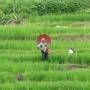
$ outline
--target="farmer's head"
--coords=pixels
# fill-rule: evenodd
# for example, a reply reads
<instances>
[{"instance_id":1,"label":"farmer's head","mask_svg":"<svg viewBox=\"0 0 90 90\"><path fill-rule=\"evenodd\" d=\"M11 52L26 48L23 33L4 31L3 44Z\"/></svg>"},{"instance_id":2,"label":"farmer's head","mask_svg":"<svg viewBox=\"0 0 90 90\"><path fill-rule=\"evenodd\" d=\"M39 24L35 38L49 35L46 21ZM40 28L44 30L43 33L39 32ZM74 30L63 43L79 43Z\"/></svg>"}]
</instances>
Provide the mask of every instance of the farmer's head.
<instances>
[{"instance_id":1,"label":"farmer's head","mask_svg":"<svg viewBox=\"0 0 90 90\"><path fill-rule=\"evenodd\" d=\"M41 42L42 40L42 43L45 43L45 38L42 38Z\"/></svg>"}]
</instances>

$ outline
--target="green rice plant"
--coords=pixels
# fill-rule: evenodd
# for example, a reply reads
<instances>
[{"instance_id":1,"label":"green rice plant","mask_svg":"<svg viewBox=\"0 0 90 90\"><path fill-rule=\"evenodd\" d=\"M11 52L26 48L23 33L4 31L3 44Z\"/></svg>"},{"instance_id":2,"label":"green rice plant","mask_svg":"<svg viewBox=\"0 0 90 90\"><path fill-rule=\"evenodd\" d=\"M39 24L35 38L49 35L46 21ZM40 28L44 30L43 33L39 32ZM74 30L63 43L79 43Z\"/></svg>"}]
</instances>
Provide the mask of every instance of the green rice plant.
<instances>
[{"instance_id":1,"label":"green rice plant","mask_svg":"<svg viewBox=\"0 0 90 90\"><path fill-rule=\"evenodd\" d=\"M34 18L31 17L31 21L32 22L21 25L4 25L6 26L1 25L0 28L0 90L90 90L90 43L89 39L90 33L90 29L88 24L86 27L86 23L84 26L80 27L74 27L73 28L72 23L74 24L78 22L77 21L81 20L81 21L89 19L89 14L86 16L85 14L81 16L81 14L71 14L71 16L65 14L65 16L61 15L56 15L48 16L50 15L45 16L41 16L41 19L39 16L35 17L35 22L33 22ZM47 34L52 38L52 42L50 46L49 45L50 51L49 58L46 62L42 61L41 57L41 53L37 48L37 44L36 40L39 35L44 33ZM70 48L74 48L75 52L71 55L68 54L68 49ZM18 74L23 76L23 80L19 81L17 79ZM58 28L57 29L56 25L61 25L62 24L63 25ZM68 28L63 28L63 26L68 26ZM60 20L64 21L60 24ZM72 19L70 21L66 21L70 19ZM56 23L53 22L56 21ZM76 16L75 18L73 17Z\"/></svg>"},{"instance_id":2,"label":"green rice plant","mask_svg":"<svg viewBox=\"0 0 90 90\"><path fill-rule=\"evenodd\" d=\"M61 21L62 22L67 21L67 22L71 21L75 22L73 21L90 21L90 14L82 13L84 14L80 13L70 13L68 14L62 14L58 15L58 14L53 15L55 14L51 15L47 15L41 16L31 17L30 20L32 22L46 22L44 21L49 22L51 23L52 22L60 22Z\"/></svg>"},{"instance_id":3,"label":"green rice plant","mask_svg":"<svg viewBox=\"0 0 90 90\"><path fill-rule=\"evenodd\" d=\"M66 90L64 89L70 90L74 90L72 89L77 90L87 90L85 89L89 90L90 89L89 86L90 85L87 81L87 83L77 82L78 81L74 82L69 81L63 82L65 81L61 81L59 82L47 82L49 83L45 82L38 83L36 82L30 82L32 83L26 82L17 82L16 84L12 84L8 83L3 85L0 85L0 89L3 90L3 89L12 90L22 90L20 89L24 90L28 90L29 89L34 90L38 89L39 90L43 89L44 90L48 89L57 90Z\"/></svg>"},{"instance_id":4,"label":"green rice plant","mask_svg":"<svg viewBox=\"0 0 90 90\"><path fill-rule=\"evenodd\" d=\"M67 29L59 28L54 27L56 26L52 27L38 26L33 25L29 24L25 24L27 25L15 26L0 26L0 39L6 40L4 39L8 40L6 39L10 39L13 40L11 39L20 40L27 40L25 39L32 40L36 40L36 39L39 35L44 33L50 35L52 39L55 39L61 37L59 38L64 38L65 36L68 37L72 36L71 37L73 36L74 38L74 36L79 37L89 36L90 32L90 28L76 28L78 29L74 28L65 28Z\"/></svg>"},{"instance_id":5,"label":"green rice plant","mask_svg":"<svg viewBox=\"0 0 90 90\"><path fill-rule=\"evenodd\" d=\"M43 82L43 81L47 82L51 82L52 80L52 82L65 81L65 80L68 81L80 81L84 83L86 82L90 82L90 76L89 78L90 73L89 75L90 70L88 69L78 69L80 70L69 71L71 70L57 71L39 71L41 72L33 71L28 72L30 73L26 72L26 71L21 73L21 72L16 73L16 72L11 73L9 72L5 72L5 71L0 73L1 79L0 80L0 84L4 83L2 84L9 83L16 83L18 81L16 77L18 76L16 75L22 74L23 76L23 82ZM85 74L82 74L83 73Z\"/></svg>"}]
</instances>

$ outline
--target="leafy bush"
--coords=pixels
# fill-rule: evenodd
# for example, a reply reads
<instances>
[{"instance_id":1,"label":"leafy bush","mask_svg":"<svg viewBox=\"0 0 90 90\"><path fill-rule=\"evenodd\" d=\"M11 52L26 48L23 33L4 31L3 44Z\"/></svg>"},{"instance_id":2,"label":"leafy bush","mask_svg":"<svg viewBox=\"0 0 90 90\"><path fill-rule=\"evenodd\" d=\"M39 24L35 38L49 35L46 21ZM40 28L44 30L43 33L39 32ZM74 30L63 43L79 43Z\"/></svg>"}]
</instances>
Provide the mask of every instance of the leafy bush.
<instances>
[{"instance_id":1,"label":"leafy bush","mask_svg":"<svg viewBox=\"0 0 90 90\"><path fill-rule=\"evenodd\" d=\"M15 15L19 15L21 19L22 18L28 18L31 14L33 17L33 13L35 15L41 15L48 14L59 13L59 14L61 13L65 13L76 12L86 8L90 6L90 0L85 1L87 0L47 0L43 1L45 0L37 1L39 0L35 1L27 1L29 0L23 1L25 0L18 1L14 0L16 1L11 2L13 1L10 2L6 1L8 2L4 1L0 1L0 19L0 23L4 23L2 24L6 23L10 18L12 16L10 15L14 13ZM1 15L2 13L5 15Z\"/></svg>"},{"instance_id":2,"label":"leafy bush","mask_svg":"<svg viewBox=\"0 0 90 90\"><path fill-rule=\"evenodd\" d=\"M89 3L85 3L85 0L81 1L82 0L50 0L48 1L47 1L43 2L45 1L37 2L35 6L37 7L35 8L37 11L39 15L45 14L48 13L63 13L72 12L76 12L77 11L85 8L88 7ZM90 2L89 0L86 2Z\"/></svg>"},{"instance_id":3,"label":"leafy bush","mask_svg":"<svg viewBox=\"0 0 90 90\"><path fill-rule=\"evenodd\" d=\"M12 23L15 24L19 24L21 21L21 19L19 15L16 15L13 13L11 14L7 15L9 14L5 15L5 14L1 16L3 17L0 17L0 24L8 24Z\"/></svg>"}]
</instances>

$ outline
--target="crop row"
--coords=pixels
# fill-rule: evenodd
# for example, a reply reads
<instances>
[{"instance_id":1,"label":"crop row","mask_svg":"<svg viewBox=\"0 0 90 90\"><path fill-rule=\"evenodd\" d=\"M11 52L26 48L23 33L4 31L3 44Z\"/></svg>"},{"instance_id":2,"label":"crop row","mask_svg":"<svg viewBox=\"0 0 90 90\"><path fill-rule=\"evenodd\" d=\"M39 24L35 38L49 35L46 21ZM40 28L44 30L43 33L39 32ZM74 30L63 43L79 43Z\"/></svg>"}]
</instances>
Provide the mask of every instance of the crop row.
<instances>
[{"instance_id":1,"label":"crop row","mask_svg":"<svg viewBox=\"0 0 90 90\"><path fill-rule=\"evenodd\" d=\"M89 78L90 74L90 70L88 69L78 69L74 70L73 68L73 70L69 70L59 71L60 70L56 71L49 71L51 70L47 71L39 71L41 72L35 71L28 71L27 73L26 69L24 73L22 68L22 72L19 71L18 74L16 70L16 72L6 72L8 71L4 72L6 71L0 72L0 81L1 85L3 83L16 83L18 81L17 78L18 77L22 77L22 80L21 81L26 82L30 81L28 82L37 82L35 81L39 82L43 82L43 81L47 82L54 81L52 82L63 81L77 81L86 82L90 82L90 76ZM34 68L33 66L32 68Z\"/></svg>"},{"instance_id":2,"label":"crop row","mask_svg":"<svg viewBox=\"0 0 90 90\"><path fill-rule=\"evenodd\" d=\"M0 26L0 37L1 41L3 39L12 39L10 40L17 39L21 40L19 39L24 40L22 39L26 40L24 39L36 40L36 39L39 35L44 33L50 35L52 39L53 37L53 39L56 38L61 37L61 38L65 36L74 36L72 35L76 36L75 35L78 37L81 36L85 37L83 36L88 36L89 38L90 32L90 28L85 28L87 27L83 28L61 28L63 27L56 28L56 26L53 27L39 26L32 25L28 24L30 25L26 24L28 25L18 26Z\"/></svg>"},{"instance_id":3,"label":"crop row","mask_svg":"<svg viewBox=\"0 0 90 90\"><path fill-rule=\"evenodd\" d=\"M83 83L78 81L72 82L74 81L62 81L58 82L43 82L39 83L35 82L20 82L13 84L9 83L11 84L8 83L3 85L1 83L0 88L0 90L47 90L45 89L50 90L67 90L65 89L70 90L90 90L90 86L89 88L90 84L90 83L86 82L88 83Z\"/></svg>"}]
</instances>

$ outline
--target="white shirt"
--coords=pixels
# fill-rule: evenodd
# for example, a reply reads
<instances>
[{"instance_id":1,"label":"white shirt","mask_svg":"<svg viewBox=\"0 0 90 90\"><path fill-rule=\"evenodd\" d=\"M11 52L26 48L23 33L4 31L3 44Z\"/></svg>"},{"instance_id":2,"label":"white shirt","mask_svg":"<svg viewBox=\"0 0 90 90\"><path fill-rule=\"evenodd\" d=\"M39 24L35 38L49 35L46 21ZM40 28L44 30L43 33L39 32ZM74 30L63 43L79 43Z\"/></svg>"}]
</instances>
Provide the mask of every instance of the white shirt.
<instances>
[{"instance_id":1,"label":"white shirt","mask_svg":"<svg viewBox=\"0 0 90 90\"><path fill-rule=\"evenodd\" d=\"M37 47L41 50L43 50L45 53L47 49L48 48L44 45L48 45L45 43L41 43L43 42L39 43Z\"/></svg>"},{"instance_id":2,"label":"white shirt","mask_svg":"<svg viewBox=\"0 0 90 90\"><path fill-rule=\"evenodd\" d=\"M69 49L68 52L69 55L73 54L75 52L71 49Z\"/></svg>"}]
</instances>

